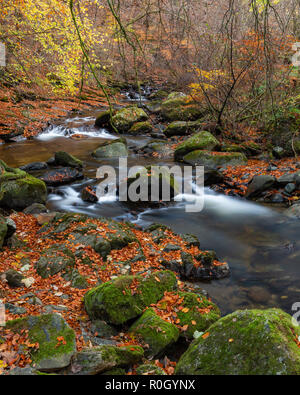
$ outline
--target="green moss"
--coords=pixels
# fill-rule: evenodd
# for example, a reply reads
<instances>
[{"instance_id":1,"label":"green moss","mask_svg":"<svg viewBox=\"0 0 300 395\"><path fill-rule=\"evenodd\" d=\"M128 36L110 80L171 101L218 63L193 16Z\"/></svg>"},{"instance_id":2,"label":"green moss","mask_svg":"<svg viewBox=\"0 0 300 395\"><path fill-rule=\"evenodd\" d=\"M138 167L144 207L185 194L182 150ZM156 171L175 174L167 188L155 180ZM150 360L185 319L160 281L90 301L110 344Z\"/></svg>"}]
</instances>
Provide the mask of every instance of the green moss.
<instances>
[{"instance_id":1,"label":"green moss","mask_svg":"<svg viewBox=\"0 0 300 395\"><path fill-rule=\"evenodd\" d=\"M168 137L177 136L183 136L189 134L194 133L200 130L202 126L202 122L198 120L199 121L192 121L188 122L184 121L177 121L173 122L167 126L168 127L164 130L164 134Z\"/></svg>"},{"instance_id":2,"label":"green moss","mask_svg":"<svg viewBox=\"0 0 300 395\"><path fill-rule=\"evenodd\" d=\"M189 153L193 151L200 150L205 150L209 151L218 149L220 145L217 139L209 132L205 131L200 132L195 134L177 146L174 154L175 160L179 160Z\"/></svg>"},{"instance_id":3,"label":"green moss","mask_svg":"<svg viewBox=\"0 0 300 395\"><path fill-rule=\"evenodd\" d=\"M101 158L122 157L127 157L128 155L127 143L125 139L116 139L118 140L114 140L107 142L102 143L93 153L92 155L96 158Z\"/></svg>"},{"instance_id":4,"label":"green moss","mask_svg":"<svg viewBox=\"0 0 300 395\"><path fill-rule=\"evenodd\" d=\"M140 122L136 123L132 126L128 132L128 134L137 135L142 134L146 134L151 133L153 129L151 123L148 121L144 122Z\"/></svg>"},{"instance_id":5,"label":"green moss","mask_svg":"<svg viewBox=\"0 0 300 395\"><path fill-rule=\"evenodd\" d=\"M192 152L191 152L184 156L183 159L184 162L193 165L200 165L208 167L213 169L219 167L233 166L245 164L247 163L247 159L244 154L240 153L219 153L215 152L213 153L209 151L201 150L197 150Z\"/></svg>"},{"instance_id":6,"label":"green moss","mask_svg":"<svg viewBox=\"0 0 300 395\"><path fill-rule=\"evenodd\" d=\"M169 95L166 100L162 102L161 107L161 114L163 118L169 121L195 121L203 116L203 110L199 106L199 104L192 101L190 99L187 95L181 93L175 92Z\"/></svg>"},{"instance_id":7,"label":"green moss","mask_svg":"<svg viewBox=\"0 0 300 395\"><path fill-rule=\"evenodd\" d=\"M136 374L139 375L166 375L165 371L161 368L153 364L149 363L141 365L136 369Z\"/></svg>"},{"instance_id":8,"label":"green moss","mask_svg":"<svg viewBox=\"0 0 300 395\"><path fill-rule=\"evenodd\" d=\"M55 162L57 165L64 166L79 168L82 168L83 166L83 162L72 155L66 152L62 151L57 151L59 152L55 152Z\"/></svg>"},{"instance_id":9,"label":"green moss","mask_svg":"<svg viewBox=\"0 0 300 395\"><path fill-rule=\"evenodd\" d=\"M213 303L203 296L188 292L180 292L179 295L183 297L183 301L181 305L183 308L187 308L190 310L188 312L184 312L181 310L177 312L177 315L180 320L180 326L188 325L188 329L180 334L180 335L189 339L193 339L194 331L202 332L206 330L212 324L220 318L220 311L218 307ZM204 311L209 308L207 312Z\"/></svg>"},{"instance_id":10,"label":"green moss","mask_svg":"<svg viewBox=\"0 0 300 395\"><path fill-rule=\"evenodd\" d=\"M70 360L76 350L75 335L74 331L71 329L61 316L57 314L47 314L39 316L31 316L7 322L5 327L19 333L22 329L29 330L28 334L30 342L39 344L39 350L31 351L31 355L34 367L41 370L49 370L66 367L70 362ZM67 344L62 344L57 347L58 342L57 337L63 337L66 343Z\"/></svg>"},{"instance_id":11,"label":"green moss","mask_svg":"<svg viewBox=\"0 0 300 395\"><path fill-rule=\"evenodd\" d=\"M169 346L177 341L179 337L179 330L176 326L171 323L165 321L156 314L152 308L148 308L144 313L131 327L129 330L133 335L138 337L146 344L150 347L145 350L145 355L154 357L154 356L158 355L163 351Z\"/></svg>"},{"instance_id":12,"label":"green moss","mask_svg":"<svg viewBox=\"0 0 300 395\"><path fill-rule=\"evenodd\" d=\"M122 324L131 319L141 315L144 309L151 304L156 302L161 299L165 291L170 291L176 288L177 282L175 275L169 271L161 271L144 278L140 276L122 276L115 280L102 284L98 287L91 290L85 294L84 301L86 310L90 318L94 319L98 318L114 324ZM133 295L130 286L134 282L136 289Z\"/></svg>"},{"instance_id":13,"label":"green moss","mask_svg":"<svg viewBox=\"0 0 300 395\"><path fill-rule=\"evenodd\" d=\"M111 121L112 123L117 129L120 133L124 133L128 131L135 123L139 122L143 122L148 120L148 117L146 113L142 109L137 107L138 106L129 106L131 107L124 108L120 110L113 116Z\"/></svg>"},{"instance_id":14,"label":"green moss","mask_svg":"<svg viewBox=\"0 0 300 395\"><path fill-rule=\"evenodd\" d=\"M300 374L300 351L295 341L295 337L300 335L299 327L293 325L291 316L278 309L270 309L266 310L251 310L237 311L220 319L208 329L209 337L201 337L194 341L180 359L176 368L176 374L190 374L203 375L207 374L226 375L246 375L253 374L267 375L290 374Z\"/></svg>"}]
</instances>

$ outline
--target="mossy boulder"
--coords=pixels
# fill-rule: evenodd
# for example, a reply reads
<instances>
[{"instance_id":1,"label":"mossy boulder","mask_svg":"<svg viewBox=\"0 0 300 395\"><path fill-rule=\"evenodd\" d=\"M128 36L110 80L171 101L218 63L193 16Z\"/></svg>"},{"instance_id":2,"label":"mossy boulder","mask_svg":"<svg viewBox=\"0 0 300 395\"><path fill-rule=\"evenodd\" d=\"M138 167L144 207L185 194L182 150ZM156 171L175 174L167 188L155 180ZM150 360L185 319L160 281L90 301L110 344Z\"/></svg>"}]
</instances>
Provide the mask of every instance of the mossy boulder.
<instances>
[{"instance_id":1,"label":"mossy boulder","mask_svg":"<svg viewBox=\"0 0 300 395\"><path fill-rule=\"evenodd\" d=\"M175 373L181 375L257 375L300 375L300 350L296 342L300 332L299 327L293 325L291 316L279 309L269 309L267 310L249 310L237 311L220 319L209 328L205 335L194 341L180 359L177 365Z\"/></svg>"},{"instance_id":2,"label":"mossy boulder","mask_svg":"<svg viewBox=\"0 0 300 395\"><path fill-rule=\"evenodd\" d=\"M8 167L4 162L0 160L0 207L12 209L21 210L29 206L34 203L44 204L46 202L47 190L45 183L21 170Z\"/></svg>"},{"instance_id":3,"label":"mossy boulder","mask_svg":"<svg viewBox=\"0 0 300 395\"><path fill-rule=\"evenodd\" d=\"M0 250L2 247L7 234L7 224L5 219L1 214L0 217Z\"/></svg>"},{"instance_id":4,"label":"mossy boulder","mask_svg":"<svg viewBox=\"0 0 300 395\"><path fill-rule=\"evenodd\" d=\"M148 116L143 109L139 108L136 106L131 106L122 109L116 112L116 113L112 118L111 122L120 133L125 133L129 131L132 126L138 122L143 122L148 120Z\"/></svg>"},{"instance_id":5,"label":"mossy boulder","mask_svg":"<svg viewBox=\"0 0 300 395\"><path fill-rule=\"evenodd\" d=\"M60 369L67 367L76 351L75 333L67 324L61 315L57 314L46 314L38 316L31 316L6 322L6 328L18 333L23 330L28 330L28 336L31 343L39 343L39 348L32 351L31 352L32 365L37 369L43 371L50 371ZM58 336L64 339L65 343L58 346Z\"/></svg>"},{"instance_id":6,"label":"mossy boulder","mask_svg":"<svg viewBox=\"0 0 300 395\"><path fill-rule=\"evenodd\" d=\"M164 133L167 137L178 136L184 136L189 134L194 133L201 129L202 123L201 121L192 121L188 122L184 121L176 121L171 123L170 123L164 131Z\"/></svg>"},{"instance_id":7,"label":"mossy boulder","mask_svg":"<svg viewBox=\"0 0 300 395\"><path fill-rule=\"evenodd\" d=\"M209 132L205 131L200 132L195 134L176 147L174 155L175 160L180 160L186 155L193 151L200 150L213 151L219 148L220 144L218 140Z\"/></svg>"},{"instance_id":8,"label":"mossy boulder","mask_svg":"<svg viewBox=\"0 0 300 395\"><path fill-rule=\"evenodd\" d=\"M177 285L177 280L174 274L169 271L160 271L146 277L138 276L121 276L115 280L104 283L86 293L84 299L85 308L91 319L102 319L113 324L122 324L133 318L140 316L145 308L158 301L163 297L165 291L170 291L176 289Z\"/></svg>"},{"instance_id":9,"label":"mossy boulder","mask_svg":"<svg viewBox=\"0 0 300 395\"><path fill-rule=\"evenodd\" d=\"M145 355L149 357L153 357L160 354L169 346L177 341L179 337L179 329L173 324L164 320L158 316L152 308L148 308L143 314L134 324L130 327L129 332L140 339L144 343L148 345L146 350Z\"/></svg>"},{"instance_id":10,"label":"mossy boulder","mask_svg":"<svg viewBox=\"0 0 300 395\"><path fill-rule=\"evenodd\" d=\"M215 169L219 167L235 166L240 165L247 164L247 159L244 154L240 153L233 153L235 152L229 153L213 152L202 150L197 150L187 154L183 158L183 162L187 163L187 164L204 166L211 169Z\"/></svg>"},{"instance_id":11,"label":"mossy boulder","mask_svg":"<svg viewBox=\"0 0 300 395\"><path fill-rule=\"evenodd\" d=\"M103 158L123 157L127 157L128 156L128 152L126 139L121 138L123 139L119 139L106 142L102 143L93 153L92 155L96 158L102 159Z\"/></svg>"},{"instance_id":12,"label":"mossy boulder","mask_svg":"<svg viewBox=\"0 0 300 395\"><path fill-rule=\"evenodd\" d=\"M72 372L77 375L95 375L107 371L109 371L114 368L125 367L135 364L141 361L144 355L144 352L142 348L138 346L126 346L120 347L105 345L97 347L83 350L75 355L72 362L73 367Z\"/></svg>"},{"instance_id":13,"label":"mossy boulder","mask_svg":"<svg viewBox=\"0 0 300 395\"><path fill-rule=\"evenodd\" d=\"M205 296L196 294L191 292L179 292L179 296L184 299L183 300L181 305L182 309L177 312L177 316L180 321L180 326L183 327L187 325L187 330L180 333L181 336L189 339L193 339L194 331L202 332L208 329L209 326L215 322L220 318L220 311L218 307L212 302L208 300Z\"/></svg>"},{"instance_id":14,"label":"mossy boulder","mask_svg":"<svg viewBox=\"0 0 300 395\"><path fill-rule=\"evenodd\" d=\"M55 157L54 155L55 163L56 165L63 166L78 168L82 168L83 166L83 162L77 158L70 154L66 152L62 151L57 151L59 152L55 152Z\"/></svg>"},{"instance_id":15,"label":"mossy boulder","mask_svg":"<svg viewBox=\"0 0 300 395\"><path fill-rule=\"evenodd\" d=\"M132 126L128 132L128 134L135 135L148 134L152 132L153 128L150 122L148 121L144 121L146 122L140 122L136 123Z\"/></svg>"},{"instance_id":16,"label":"mossy boulder","mask_svg":"<svg viewBox=\"0 0 300 395\"><path fill-rule=\"evenodd\" d=\"M195 121L203 116L203 111L200 107L198 103L194 102L191 97L179 92L173 92L162 102L161 107L161 115L165 120L170 121Z\"/></svg>"},{"instance_id":17,"label":"mossy boulder","mask_svg":"<svg viewBox=\"0 0 300 395\"><path fill-rule=\"evenodd\" d=\"M161 368L160 367L150 363L145 363L147 364L140 365L136 370L136 374L139 375L167 375L165 371Z\"/></svg>"}]
</instances>

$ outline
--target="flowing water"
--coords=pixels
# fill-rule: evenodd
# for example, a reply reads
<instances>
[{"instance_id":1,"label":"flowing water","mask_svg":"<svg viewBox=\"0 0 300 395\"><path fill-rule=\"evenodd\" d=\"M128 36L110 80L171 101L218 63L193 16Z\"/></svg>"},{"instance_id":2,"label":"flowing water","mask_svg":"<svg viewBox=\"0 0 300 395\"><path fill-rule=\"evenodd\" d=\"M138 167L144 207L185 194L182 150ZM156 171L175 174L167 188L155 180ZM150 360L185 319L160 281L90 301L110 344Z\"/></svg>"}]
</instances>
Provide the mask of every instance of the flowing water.
<instances>
[{"instance_id":1,"label":"flowing water","mask_svg":"<svg viewBox=\"0 0 300 395\"><path fill-rule=\"evenodd\" d=\"M105 130L94 129L95 112L80 116L75 116L49 128L37 138L0 145L0 157L11 166L18 167L36 161L45 161L52 157L55 151L64 150L74 155L85 162L84 174L86 180L58 188L48 196L48 209L84 213L93 216L106 216L121 220L126 219L144 226L153 222L165 223L178 233L193 233L199 237L202 249L214 249L220 260L229 262L231 270L231 277L221 280L200 284L219 306L223 314L242 308L280 307L290 313L293 303L300 301L300 221L288 219L277 209L217 194L206 188L204 210L198 213L186 213L184 201L166 208L154 209L147 209L140 213L130 211L129 207L119 202L113 197L107 197L94 204L83 202L80 197L82 186L94 180L97 168L104 164L119 165L117 160L96 161L90 154L98 147L100 141L117 138ZM158 163L168 164L167 160L148 159L131 155L128 159L128 166ZM148 141L149 137L137 137L127 136L128 147L142 146ZM83 139L78 140L70 138L74 134L85 135Z\"/></svg>"}]
</instances>

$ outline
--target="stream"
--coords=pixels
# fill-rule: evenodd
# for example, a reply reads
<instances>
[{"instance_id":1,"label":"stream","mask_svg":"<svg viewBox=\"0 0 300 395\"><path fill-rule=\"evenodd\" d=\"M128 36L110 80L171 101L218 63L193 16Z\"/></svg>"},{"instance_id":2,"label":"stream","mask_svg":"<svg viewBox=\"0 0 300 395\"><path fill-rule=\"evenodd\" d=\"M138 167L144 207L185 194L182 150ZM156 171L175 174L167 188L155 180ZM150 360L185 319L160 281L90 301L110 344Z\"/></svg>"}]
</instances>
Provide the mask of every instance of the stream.
<instances>
[{"instance_id":1,"label":"stream","mask_svg":"<svg viewBox=\"0 0 300 395\"><path fill-rule=\"evenodd\" d=\"M101 161L95 159L90 155L102 141L117 138L104 129L96 129L94 125L96 111L80 115L76 115L49 127L37 137L31 140L20 139L16 142L0 145L0 158L13 167L19 167L32 162L47 161L56 151L64 150L84 161L85 180L68 185L56 188L54 192L49 194L47 205L49 210L55 210L84 213L94 217L104 216L122 220L129 220L143 226L155 222L167 224L177 233L192 233L198 236L201 243L201 248L207 250L211 249L215 250L220 260L228 262L231 269L231 276L228 278L201 284L220 308L223 315L240 308L256 308L279 307L290 314L293 303L300 301L300 243L299 239L300 222L286 217L280 209L218 194L206 188L204 211L197 213L186 213L184 201L166 208L150 209L137 213L132 211L125 205L112 198L105 198L95 204L83 202L80 197L81 187L95 178L97 168L104 164L118 165L118 160L113 159ZM142 158L131 153L128 159L128 166L151 164L172 164L172 160ZM126 136L129 148L143 145L152 138L144 136L140 137ZM73 134L85 135L84 139L73 139L69 137ZM38 171L35 175L40 175Z\"/></svg>"}]
</instances>

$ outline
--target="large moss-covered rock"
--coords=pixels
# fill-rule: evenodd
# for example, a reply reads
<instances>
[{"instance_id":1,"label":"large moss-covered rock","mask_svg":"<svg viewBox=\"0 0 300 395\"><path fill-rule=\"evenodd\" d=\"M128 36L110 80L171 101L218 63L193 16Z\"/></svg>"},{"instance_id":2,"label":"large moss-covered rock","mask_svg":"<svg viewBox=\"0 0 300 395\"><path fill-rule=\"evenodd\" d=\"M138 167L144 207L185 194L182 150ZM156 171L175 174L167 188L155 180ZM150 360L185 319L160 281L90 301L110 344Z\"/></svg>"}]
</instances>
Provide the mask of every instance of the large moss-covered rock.
<instances>
[{"instance_id":1,"label":"large moss-covered rock","mask_svg":"<svg viewBox=\"0 0 300 395\"><path fill-rule=\"evenodd\" d=\"M122 324L142 314L144 309L154 303L161 299L165 291L171 291L175 289L177 285L177 281L175 275L169 271L160 271L146 277L138 276L124 276L120 277L115 280L104 283L86 293L84 298L84 302L86 310L91 319L102 319L113 324Z\"/></svg>"},{"instance_id":2,"label":"large moss-covered rock","mask_svg":"<svg viewBox=\"0 0 300 395\"><path fill-rule=\"evenodd\" d=\"M220 317L220 311L218 307L212 302L208 300L205 296L196 294L191 292L180 292L179 295L183 299L181 305L182 309L177 312L177 316L180 321L180 327L188 326L186 331L181 332L181 336L189 339L193 339L194 331L202 332L206 330L212 324L217 321Z\"/></svg>"},{"instance_id":3,"label":"large moss-covered rock","mask_svg":"<svg viewBox=\"0 0 300 395\"><path fill-rule=\"evenodd\" d=\"M191 152L184 156L183 159L184 162L193 165L197 165L204 166L208 168L215 169L219 167L235 166L240 165L247 164L247 159L244 154L240 153L229 153L213 152L202 150L198 150Z\"/></svg>"},{"instance_id":4,"label":"large moss-covered rock","mask_svg":"<svg viewBox=\"0 0 300 395\"><path fill-rule=\"evenodd\" d=\"M6 329L10 329L18 333L23 330L28 330L28 336L31 343L39 343L39 348L31 352L32 365L37 369L44 371L50 371L67 367L76 351L75 333L67 324L61 315L57 314L44 314L46 315L32 316L6 322ZM61 343L58 347L58 337L64 339L65 344Z\"/></svg>"},{"instance_id":5,"label":"large moss-covered rock","mask_svg":"<svg viewBox=\"0 0 300 395\"><path fill-rule=\"evenodd\" d=\"M175 121L168 125L166 129L165 128L164 133L167 137L178 136L182 136L197 132L197 131L201 130L202 122L200 121L193 121L189 122L183 121Z\"/></svg>"},{"instance_id":6,"label":"large moss-covered rock","mask_svg":"<svg viewBox=\"0 0 300 395\"><path fill-rule=\"evenodd\" d=\"M43 204L46 202L47 192L46 186L44 182L32 176L21 170L8 167L4 162L0 160L0 207L3 207L11 209L21 210L29 206L34 203L39 203Z\"/></svg>"},{"instance_id":7,"label":"large moss-covered rock","mask_svg":"<svg viewBox=\"0 0 300 395\"><path fill-rule=\"evenodd\" d=\"M136 123L132 126L128 132L128 134L136 135L147 134L152 132L153 128L150 122L148 121L144 121L146 122L140 122Z\"/></svg>"},{"instance_id":8,"label":"large moss-covered rock","mask_svg":"<svg viewBox=\"0 0 300 395\"><path fill-rule=\"evenodd\" d=\"M175 160L179 160L192 151L201 150L213 151L217 149L220 145L217 139L209 132L205 131L200 132L195 134L177 146L174 154Z\"/></svg>"},{"instance_id":9,"label":"large moss-covered rock","mask_svg":"<svg viewBox=\"0 0 300 395\"><path fill-rule=\"evenodd\" d=\"M127 143L125 139L119 139L115 140L102 143L93 153L94 158L102 158L123 157L127 157L128 155Z\"/></svg>"},{"instance_id":10,"label":"large moss-covered rock","mask_svg":"<svg viewBox=\"0 0 300 395\"><path fill-rule=\"evenodd\" d=\"M0 215L0 249L2 248L4 241L5 238L7 234L7 225L6 221L4 217Z\"/></svg>"},{"instance_id":11,"label":"large moss-covered rock","mask_svg":"<svg viewBox=\"0 0 300 395\"><path fill-rule=\"evenodd\" d=\"M62 151L57 151L59 152L55 152L55 157L54 155L55 160L55 164L59 165L60 166L65 166L69 167L82 168L83 166L83 162L77 158L70 154L66 152Z\"/></svg>"},{"instance_id":12,"label":"large moss-covered rock","mask_svg":"<svg viewBox=\"0 0 300 395\"><path fill-rule=\"evenodd\" d=\"M126 367L138 363L143 358L144 352L142 348L138 346L126 346L120 347L105 345L97 347L83 350L75 355L72 362L73 367L72 372L77 375L95 375L119 367Z\"/></svg>"},{"instance_id":13,"label":"large moss-covered rock","mask_svg":"<svg viewBox=\"0 0 300 395\"><path fill-rule=\"evenodd\" d=\"M132 107L127 107L120 110L116 112L116 113L112 118L112 123L115 127L120 133L124 133L128 132L133 125L138 122L143 122L148 120L148 116L143 109L139 108L136 106L130 106Z\"/></svg>"},{"instance_id":14,"label":"large moss-covered rock","mask_svg":"<svg viewBox=\"0 0 300 395\"><path fill-rule=\"evenodd\" d=\"M179 92L173 92L162 102L161 107L161 114L164 119L170 121L195 121L203 116L203 110L199 106L199 104L193 101L191 97Z\"/></svg>"},{"instance_id":15,"label":"large moss-covered rock","mask_svg":"<svg viewBox=\"0 0 300 395\"><path fill-rule=\"evenodd\" d=\"M130 333L137 337L150 347L145 350L146 356L153 357L160 354L169 346L177 341L179 337L179 329L173 324L166 321L161 318L155 313L153 309L149 308L143 314L129 329Z\"/></svg>"},{"instance_id":16,"label":"large moss-covered rock","mask_svg":"<svg viewBox=\"0 0 300 395\"><path fill-rule=\"evenodd\" d=\"M269 309L267 310L251 310L237 311L220 319L209 328L207 333L194 341L180 359L176 368L176 374L182 374L203 375L207 374L216 375L247 375L251 374L270 375L300 374L300 350L296 342L300 332L299 327L293 325L291 316L278 309Z\"/></svg>"}]
</instances>

